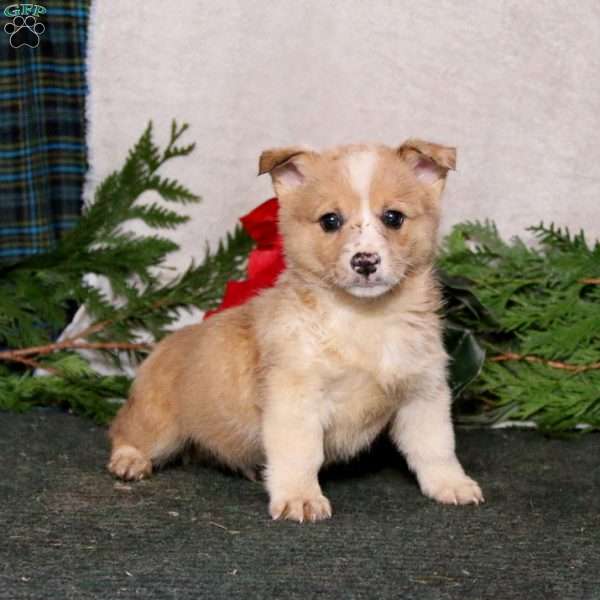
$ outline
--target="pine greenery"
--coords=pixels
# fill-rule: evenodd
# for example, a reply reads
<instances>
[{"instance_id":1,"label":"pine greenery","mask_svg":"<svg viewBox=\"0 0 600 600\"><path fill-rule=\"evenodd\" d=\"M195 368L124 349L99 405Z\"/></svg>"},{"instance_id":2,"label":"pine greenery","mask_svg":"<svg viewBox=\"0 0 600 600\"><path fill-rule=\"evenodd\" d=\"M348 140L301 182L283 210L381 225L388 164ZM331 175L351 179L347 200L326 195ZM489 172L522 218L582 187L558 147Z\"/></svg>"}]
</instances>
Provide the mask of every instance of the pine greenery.
<instances>
[{"instance_id":1,"label":"pine greenery","mask_svg":"<svg viewBox=\"0 0 600 600\"><path fill-rule=\"evenodd\" d=\"M116 408L110 399L126 397L129 381L126 377L104 377L96 374L76 351L81 348L97 348L120 364L124 352L134 359L142 359L149 351L148 345L136 341L140 329L147 331L157 340L161 339L178 317L179 311L193 306L205 311L218 306L228 279L242 277L244 264L253 242L239 226L222 242L214 253L207 250L203 264L190 266L182 275L166 284L162 283L165 258L179 246L158 231L175 228L189 218L161 205L141 202L140 198L145 192L156 191L164 201L175 204L197 203L200 199L178 182L161 176L158 171L167 161L189 155L195 145L177 145L188 125L179 126L173 121L169 143L162 151L153 143L151 123L129 154L122 169L109 175L96 190L94 201L85 211L76 227L49 253L0 268L0 347L11 349L0 351L0 408L22 410L37 404L57 404L106 422ZM77 307L85 304L93 323L74 339L55 339ZM155 234L141 235L125 231L122 226L132 219L141 219ZM89 273L105 278L118 301L108 297L90 282ZM51 374L46 377L32 377L32 370L42 368Z\"/></svg>"},{"instance_id":2,"label":"pine greenery","mask_svg":"<svg viewBox=\"0 0 600 600\"><path fill-rule=\"evenodd\" d=\"M564 432L578 427L586 430L600 429L600 244L588 245L582 232L576 235L551 225L547 228L542 224L530 228L539 243L532 248L516 237L510 244L503 241L492 223L466 223L456 226L446 240L439 266L452 276L459 276L475 293L484 310L461 310L458 319L463 326L473 329L488 355L481 374L470 386L458 406L466 422L491 423L500 420L533 421L543 432ZM475 414L467 415L474 408Z\"/></svg>"}]
</instances>

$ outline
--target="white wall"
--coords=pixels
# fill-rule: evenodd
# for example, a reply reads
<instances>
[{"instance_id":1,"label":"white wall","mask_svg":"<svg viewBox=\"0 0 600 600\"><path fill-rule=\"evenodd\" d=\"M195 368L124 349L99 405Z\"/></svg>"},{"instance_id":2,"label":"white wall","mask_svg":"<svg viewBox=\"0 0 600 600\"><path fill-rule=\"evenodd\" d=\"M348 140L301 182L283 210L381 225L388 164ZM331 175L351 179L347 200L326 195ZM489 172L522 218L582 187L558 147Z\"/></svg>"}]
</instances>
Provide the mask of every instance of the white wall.
<instances>
[{"instance_id":1,"label":"white wall","mask_svg":"<svg viewBox=\"0 0 600 600\"><path fill-rule=\"evenodd\" d=\"M600 2L596 0L561 1L353 0L168 0L131 0L127 2L96 0L91 22L90 117L91 186L121 163L127 151L151 117L163 142L172 117L191 123L188 139L199 143L195 153L167 170L205 198L179 240L187 249L177 262L192 254L201 257L204 239L214 243L244 213L271 195L269 179L256 177L258 155L265 147L301 143L320 147L352 141L380 141L395 145L411 135L459 147L458 171L451 175L445 201L445 226L464 219L494 219L504 235L521 234L526 226L543 220L585 229L592 237L600 236Z\"/></svg>"}]
</instances>

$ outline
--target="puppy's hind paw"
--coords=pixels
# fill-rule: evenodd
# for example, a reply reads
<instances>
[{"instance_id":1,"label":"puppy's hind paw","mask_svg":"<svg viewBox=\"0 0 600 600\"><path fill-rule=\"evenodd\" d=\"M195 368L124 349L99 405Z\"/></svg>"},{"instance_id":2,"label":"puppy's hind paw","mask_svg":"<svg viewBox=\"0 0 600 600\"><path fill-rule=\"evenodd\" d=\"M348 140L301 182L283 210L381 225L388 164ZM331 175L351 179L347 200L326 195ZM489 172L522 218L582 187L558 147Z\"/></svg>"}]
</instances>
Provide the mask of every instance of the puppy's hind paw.
<instances>
[{"instance_id":1,"label":"puppy's hind paw","mask_svg":"<svg viewBox=\"0 0 600 600\"><path fill-rule=\"evenodd\" d=\"M284 498L271 501L269 509L270 515L274 520L285 519L301 522L308 521L314 522L330 518L332 514L331 504L327 498L321 494L313 496L300 496L289 498Z\"/></svg>"},{"instance_id":2,"label":"puppy's hind paw","mask_svg":"<svg viewBox=\"0 0 600 600\"><path fill-rule=\"evenodd\" d=\"M115 476L125 480L140 480L151 475L152 471L152 466L151 461L144 456L140 451L132 446L120 446L113 450L110 461L108 465L108 470Z\"/></svg>"}]
</instances>

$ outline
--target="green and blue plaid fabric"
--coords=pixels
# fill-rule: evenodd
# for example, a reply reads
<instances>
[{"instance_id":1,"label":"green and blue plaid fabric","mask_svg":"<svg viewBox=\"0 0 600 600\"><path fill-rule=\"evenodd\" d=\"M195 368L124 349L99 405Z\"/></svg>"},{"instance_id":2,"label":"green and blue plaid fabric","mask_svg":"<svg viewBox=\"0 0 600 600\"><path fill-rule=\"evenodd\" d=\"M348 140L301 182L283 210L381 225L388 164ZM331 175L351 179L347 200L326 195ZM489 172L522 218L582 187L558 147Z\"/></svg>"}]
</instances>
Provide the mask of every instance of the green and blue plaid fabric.
<instances>
[{"instance_id":1,"label":"green and blue plaid fabric","mask_svg":"<svg viewBox=\"0 0 600 600\"><path fill-rule=\"evenodd\" d=\"M83 178L87 167L85 137L85 97L86 93L85 64L87 25L90 0L49 0L41 4L15 4L0 0L0 261L14 260L47 251L63 233L76 224L81 210Z\"/></svg>"}]
</instances>

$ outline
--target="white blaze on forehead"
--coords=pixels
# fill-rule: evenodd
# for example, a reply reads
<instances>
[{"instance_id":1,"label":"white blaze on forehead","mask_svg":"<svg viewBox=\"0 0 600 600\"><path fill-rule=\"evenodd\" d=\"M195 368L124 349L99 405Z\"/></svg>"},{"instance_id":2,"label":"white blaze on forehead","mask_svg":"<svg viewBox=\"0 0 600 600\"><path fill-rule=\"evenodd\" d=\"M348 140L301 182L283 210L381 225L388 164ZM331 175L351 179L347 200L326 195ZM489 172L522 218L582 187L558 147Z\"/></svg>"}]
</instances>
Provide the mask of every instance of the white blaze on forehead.
<instances>
[{"instance_id":1,"label":"white blaze on forehead","mask_svg":"<svg viewBox=\"0 0 600 600\"><path fill-rule=\"evenodd\" d=\"M360 198L362 210L368 209L369 201L369 194L377 160L377 154L373 151L359 151L348 155L345 160L349 181L354 190Z\"/></svg>"}]
</instances>

